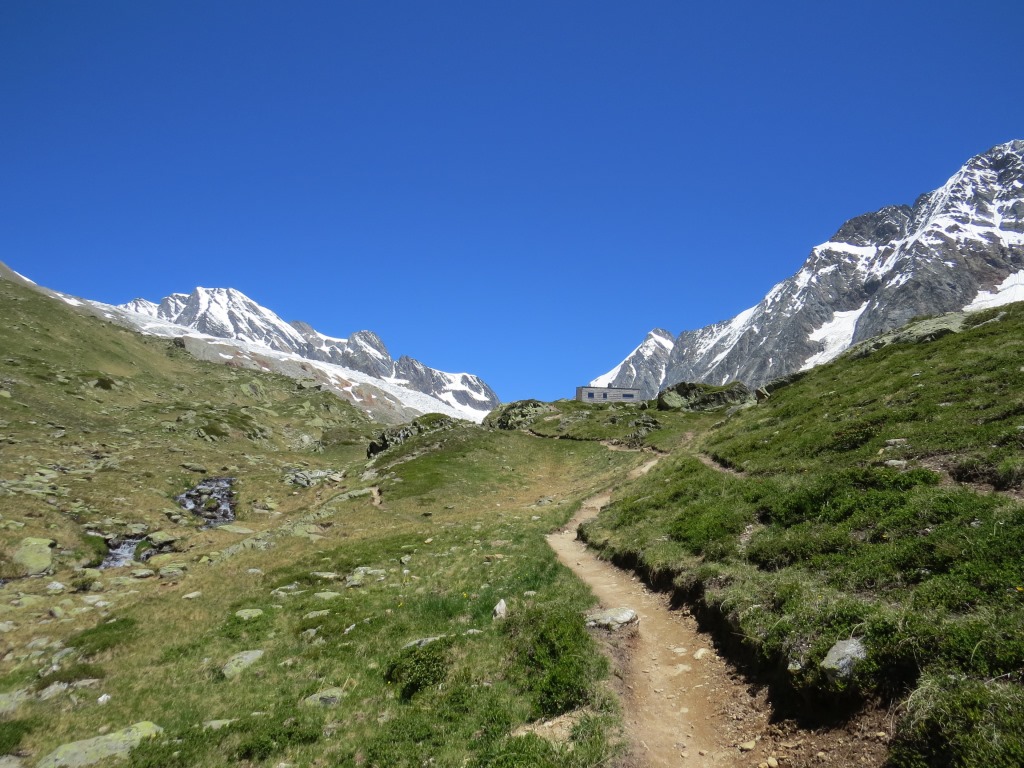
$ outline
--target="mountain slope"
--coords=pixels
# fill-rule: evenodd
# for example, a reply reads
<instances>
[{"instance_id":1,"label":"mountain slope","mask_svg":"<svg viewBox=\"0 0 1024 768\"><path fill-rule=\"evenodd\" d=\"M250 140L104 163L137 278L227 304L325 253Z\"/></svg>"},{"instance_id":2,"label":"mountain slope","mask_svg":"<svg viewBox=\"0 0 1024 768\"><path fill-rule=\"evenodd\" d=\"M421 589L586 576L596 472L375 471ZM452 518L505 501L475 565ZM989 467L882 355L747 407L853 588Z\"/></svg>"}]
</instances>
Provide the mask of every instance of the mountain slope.
<instances>
[{"instance_id":1,"label":"mountain slope","mask_svg":"<svg viewBox=\"0 0 1024 768\"><path fill-rule=\"evenodd\" d=\"M182 342L195 357L249 367L270 369L298 378L310 378L361 407L378 420L391 423L404 421L426 412L438 412L478 422L500 402L494 392L479 377L466 373L444 373L405 356L394 361L380 337L369 331L358 331L346 339L325 336L304 322L288 322L235 289L197 287L190 294L176 293L165 298L158 304L140 298L119 306L91 302L105 316L153 336L188 337Z\"/></svg>"},{"instance_id":2,"label":"mountain slope","mask_svg":"<svg viewBox=\"0 0 1024 768\"><path fill-rule=\"evenodd\" d=\"M738 379L752 386L829 361L854 343L902 325L913 317L987 306L1024 298L1024 163L1024 142L1016 139L972 158L939 189L923 195L911 206L892 206L848 220L828 242L815 247L798 273L773 287L761 302L729 320L679 334L658 388L682 381L701 381L719 384ZM634 374L637 381L655 380L661 361L655 361ZM646 388L643 396L651 397L658 390Z\"/></svg>"}]
</instances>

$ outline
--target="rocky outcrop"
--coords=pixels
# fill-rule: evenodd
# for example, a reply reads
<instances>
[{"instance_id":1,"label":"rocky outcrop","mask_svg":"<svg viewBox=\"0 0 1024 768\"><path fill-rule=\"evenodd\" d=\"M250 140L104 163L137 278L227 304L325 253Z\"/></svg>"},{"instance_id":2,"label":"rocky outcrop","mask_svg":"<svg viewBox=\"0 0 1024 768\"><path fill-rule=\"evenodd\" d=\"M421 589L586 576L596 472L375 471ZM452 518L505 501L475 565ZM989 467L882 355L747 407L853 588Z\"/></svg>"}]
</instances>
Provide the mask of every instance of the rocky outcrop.
<instances>
[{"instance_id":1,"label":"rocky outcrop","mask_svg":"<svg viewBox=\"0 0 1024 768\"><path fill-rule=\"evenodd\" d=\"M124 758L145 739L157 736L163 729L151 722L146 721L135 724L125 729L97 737L62 745L36 763L37 768L81 768L102 763L117 758Z\"/></svg>"},{"instance_id":2,"label":"rocky outcrop","mask_svg":"<svg viewBox=\"0 0 1024 768\"><path fill-rule=\"evenodd\" d=\"M485 417L483 425L490 428L506 430L516 430L529 426L542 413L552 413L556 410L552 405L536 400L524 400L505 404L497 408Z\"/></svg>"},{"instance_id":3,"label":"rocky outcrop","mask_svg":"<svg viewBox=\"0 0 1024 768\"><path fill-rule=\"evenodd\" d=\"M371 441L367 449L367 458L371 458L384 451L402 444L413 436L434 433L452 428L457 422L453 419L437 414L427 414L426 416L416 419L409 424L384 430L375 439Z\"/></svg>"},{"instance_id":4,"label":"rocky outcrop","mask_svg":"<svg viewBox=\"0 0 1024 768\"><path fill-rule=\"evenodd\" d=\"M658 410L689 411L708 411L733 406L751 404L755 401L755 395L741 382L733 382L721 388L707 384L683 382L670 387L658 394L657 405Z\"/></svg>"}]
</instances>

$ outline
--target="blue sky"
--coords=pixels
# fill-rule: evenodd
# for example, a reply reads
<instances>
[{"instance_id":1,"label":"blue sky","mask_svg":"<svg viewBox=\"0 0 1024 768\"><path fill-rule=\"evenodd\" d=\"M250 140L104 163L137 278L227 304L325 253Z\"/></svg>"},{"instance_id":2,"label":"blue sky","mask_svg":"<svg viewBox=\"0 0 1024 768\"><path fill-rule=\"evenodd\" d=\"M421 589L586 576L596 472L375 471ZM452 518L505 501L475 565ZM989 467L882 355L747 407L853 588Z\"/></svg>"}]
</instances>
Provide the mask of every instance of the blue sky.
<instances>
[{"instance_id":1,"label":"blue sky","mask_svg":"<svg viewBox=\"0 0 1024 768\"><path fill-rule=\"evenodd\" d=\"M848 218L934 189L971 156L1024 133L1024 94L1020 58L1024 2L730 2L726 3L570 1L359 2L7 0L0 5L0 260L45 286L113 304L205 287L235 287L287 319L300 319L333 336L370 328L382 337L393 355L408 354L436 368L481 374L504 400L572 396L575 387L615 366L655 326L677 332L723 320L756 303Z\"/></svg>"}]
</instances>

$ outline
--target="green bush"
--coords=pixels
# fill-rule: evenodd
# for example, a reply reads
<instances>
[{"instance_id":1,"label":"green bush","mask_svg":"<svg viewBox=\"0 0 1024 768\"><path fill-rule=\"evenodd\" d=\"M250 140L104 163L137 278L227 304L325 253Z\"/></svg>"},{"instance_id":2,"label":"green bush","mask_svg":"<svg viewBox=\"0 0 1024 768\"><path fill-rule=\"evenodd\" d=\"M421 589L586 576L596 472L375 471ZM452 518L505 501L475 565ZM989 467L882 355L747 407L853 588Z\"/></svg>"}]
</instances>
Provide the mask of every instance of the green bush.
<instances>
[{"instance_id":1,"label":"green bush","mask_svg":"<svg viewBox=\"0 0 1024 768\"><path fill-rule=\"evenodd\" d=\"M582 615L569 607L560 605L529 606L505 622L504 629L512 638L513 654L510 671L533 696L535 709L539 716L552 717L588 704L591 700L595 682L606 672L606 660L596 650L586 630Z\"/></svg>"},{"instance_id":2,"label":"green bush","mask_svg":"<svg viewBox=\"0 0 1024 768\"><path fill-rule=\"evenodd\" d=\"M413 646L402 650L399 655L389 666L386 672L386 681L396 684L400 687L400 694L403 700L408 700L421 690L440 684L447 676L450 666L448 654L453 642L448 638L442 638L421 646Z\"/></svg>"}]
</instances>

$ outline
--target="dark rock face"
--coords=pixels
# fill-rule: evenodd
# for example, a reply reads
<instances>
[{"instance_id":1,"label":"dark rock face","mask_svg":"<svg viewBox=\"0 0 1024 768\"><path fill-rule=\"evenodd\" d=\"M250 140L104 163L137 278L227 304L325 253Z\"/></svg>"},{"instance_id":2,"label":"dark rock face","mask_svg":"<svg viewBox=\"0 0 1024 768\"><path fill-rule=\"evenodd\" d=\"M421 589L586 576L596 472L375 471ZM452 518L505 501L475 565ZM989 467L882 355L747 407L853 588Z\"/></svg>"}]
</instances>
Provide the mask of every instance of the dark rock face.
<instances>
[{"instance_id":1,"label":"dark rock face","mask_svg":"<svg viewBox=\"0 0 1024 768\"><path fill-rule=\"evenodd\" d=\"M723 384L736 379L754 387L830 360L851 345L902 326L915 317L960 311L1024 270L1024 141L1016 140L998 146L969 160L942 188L920 196L912 206L891 206L847 220L829 241L814 248L798 274L776 285L759 304L727 321L681 333L674 342L660 387L686 380ZM645 375L655 376L659 363L648 366Z\"/></svg>"}]
</instances>

